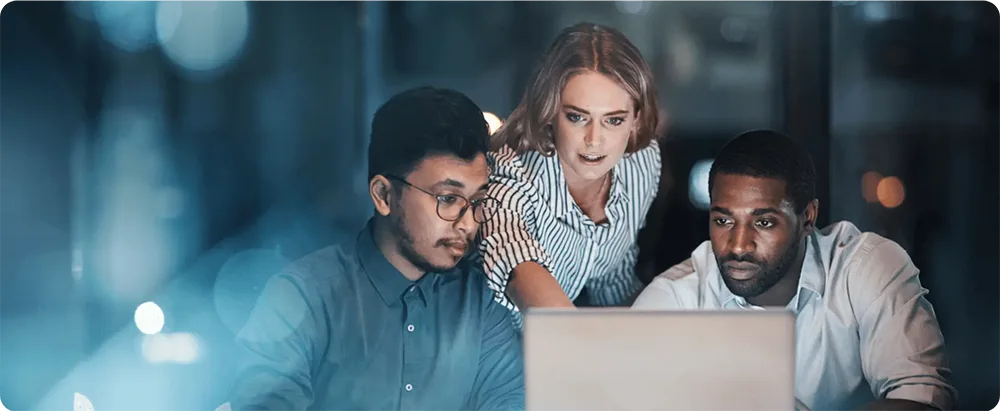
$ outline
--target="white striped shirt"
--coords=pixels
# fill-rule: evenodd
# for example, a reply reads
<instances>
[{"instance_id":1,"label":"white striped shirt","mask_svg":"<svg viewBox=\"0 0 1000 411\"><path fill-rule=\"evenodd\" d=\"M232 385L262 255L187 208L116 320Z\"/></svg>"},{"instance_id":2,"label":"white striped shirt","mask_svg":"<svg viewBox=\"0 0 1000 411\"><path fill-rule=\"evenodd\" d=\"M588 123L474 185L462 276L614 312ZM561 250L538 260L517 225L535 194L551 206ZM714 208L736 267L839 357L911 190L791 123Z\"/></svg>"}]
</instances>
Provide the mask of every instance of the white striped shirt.
<instances>
[{"instance_id":1,"label":"white striped shirt","mask_svg":"<svg viewBox=\"0 0 1000 411\"><path fill-rule=\"evenodd\" d=\"M658 190L661 165L660 150L655 140L650 146L635 153L625 155L613 168L609 199L605 209L608 221L598 225L583 213L570 194L557 154L547 157L533 151L518 154L506 146L497 153L491 153L493 166L488 193L499 202L498 212L480 229L479 251L497 301L514 311L514 325L521 326L520 312L505 294L510 272L520 263L533 260L551 272L570 300L575 300L586 286L590 304L606 306L625 304L643 288L634 271L638 254L637 237Z\"/></svg>"}]
</instances>

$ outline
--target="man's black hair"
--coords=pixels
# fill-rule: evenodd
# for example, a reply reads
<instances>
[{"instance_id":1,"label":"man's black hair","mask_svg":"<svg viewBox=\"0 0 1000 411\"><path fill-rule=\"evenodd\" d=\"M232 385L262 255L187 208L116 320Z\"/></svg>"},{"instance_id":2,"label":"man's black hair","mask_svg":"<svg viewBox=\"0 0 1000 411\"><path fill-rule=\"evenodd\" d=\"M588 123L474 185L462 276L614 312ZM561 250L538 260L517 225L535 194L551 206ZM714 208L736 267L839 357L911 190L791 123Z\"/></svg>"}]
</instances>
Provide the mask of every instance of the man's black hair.
<instances>
[{"instance_id":1,"label":"man's black hair","mask_svg":"<svg viewBox=\"0 0 1000 411\"><path fill-rule=\"evenodd\" d=\"M809 202L815 199L816 174L812 158L805 149L792 138L772 130L756 130L743 133L726 144L712 164L709 176L709 193L714 186L715 177L720 173L755 177L780 179L786 183L786 197L793 202L796 214L802 213Z\"/></svg>"},{"instance_id":2,"label":"man's black hair","mask_svg":"<svg viewBox=\"0 0 1000 411\"><path fill-rule=\"evenodd\" d=\"M373 118L368 153L369 161L368 180L377 175L393 175L404 178L425 158L432 155L451 155L467 160L472 160L479 154L486 154L489 141L489 129L482 112L472 100L463 94L453 90L428 87L420 87L397 94L391 98L378 109Z\"/></svg>"}]
</instances>

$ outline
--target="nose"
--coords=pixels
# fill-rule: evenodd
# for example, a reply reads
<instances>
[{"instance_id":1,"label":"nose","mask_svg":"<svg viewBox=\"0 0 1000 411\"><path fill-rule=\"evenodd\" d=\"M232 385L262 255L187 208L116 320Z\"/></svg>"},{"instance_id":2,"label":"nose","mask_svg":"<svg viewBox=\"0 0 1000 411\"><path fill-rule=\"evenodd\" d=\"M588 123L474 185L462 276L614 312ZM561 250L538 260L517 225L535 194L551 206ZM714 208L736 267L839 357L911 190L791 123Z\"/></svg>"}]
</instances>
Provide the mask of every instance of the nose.
<instances>
[{"instance_id":1,"label":"nose","mask_svg":"<svg viewBox=\"0 0 1000 411\"><path fill-rule=\"evenodd\" d=\"M731 253L737 255L746 255L755 252L755 244L754 231L751 229L743 225L735 225L730 234L728 245Z\"/></svg>"},{"instance_id":2,"label":"nose","mask_svg":"<svg viewBox=\"0 0 1000 411\"><path fill-rule=\"evenodd\" d=\"M454 226L463 236L467 237L475 233L475 231L478 227L478 223L474 219L472 206L470 204L462 213L459 219L454 222Z\"/></svg>"},{"instance_id":3,"label":"nose","mask_svg":"<svg viewBox=\"0 0 1000 411\"><path fill-rule=\"evenodd\" d=\"M599 142L600 136L600 128L596 122L591 122L587 128L584 137L584 142L586 146L590 147L595 146Z\"/></svg>"}]
</instances>

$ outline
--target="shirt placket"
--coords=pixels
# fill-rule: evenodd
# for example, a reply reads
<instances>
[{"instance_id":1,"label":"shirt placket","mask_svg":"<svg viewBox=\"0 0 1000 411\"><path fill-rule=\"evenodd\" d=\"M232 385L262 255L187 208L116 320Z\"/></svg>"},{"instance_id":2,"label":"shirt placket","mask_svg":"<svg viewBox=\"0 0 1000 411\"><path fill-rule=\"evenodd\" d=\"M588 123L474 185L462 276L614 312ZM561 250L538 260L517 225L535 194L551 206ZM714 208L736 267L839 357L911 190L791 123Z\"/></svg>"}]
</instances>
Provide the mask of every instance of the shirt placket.
<instances>
[{"instance_id":1,"label":"shirt placket","mask_svg":"<svg viewBox=\"0 0 1000 411\"><path fill-rule=\"evenodd\" d=\"M580 261L580 273L590 273L596 254L596 243L595 238L598 234L599 227L584 214L580 211L577 216L577 220L582 232L584 233L583 238L584 245L583 250L583 257ZM581 288L586 284L586 280L591 276L586 275L581 278Z\"/></svg>"},{"instance_id":2,"label":"shirt placket","mask_svg":"<svg viewBox=\"0 0 1000 411\"><path fill-rule=\"evenodd\" d=\"M422 389L419 384L421 380L421 370L425 368L426 355L421 354L426 352L423 347L424 342L421 336L426 335L423 328L426 324L424 304L421 299L419 291L415 285L408 288L403 298L405 310L405 320L403 324L403 360L401 395L401 409L417 409L417 391Z\"/></svg>"}]
</instances>

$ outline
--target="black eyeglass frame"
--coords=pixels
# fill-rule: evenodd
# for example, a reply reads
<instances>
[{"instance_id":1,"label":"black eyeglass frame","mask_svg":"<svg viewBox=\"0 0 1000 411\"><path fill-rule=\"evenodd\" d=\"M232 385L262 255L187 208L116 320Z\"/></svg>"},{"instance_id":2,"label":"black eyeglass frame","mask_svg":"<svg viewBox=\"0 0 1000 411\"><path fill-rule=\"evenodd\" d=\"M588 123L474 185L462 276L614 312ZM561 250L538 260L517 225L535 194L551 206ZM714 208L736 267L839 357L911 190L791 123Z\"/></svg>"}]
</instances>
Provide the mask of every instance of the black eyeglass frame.
<instances>
[{"instance_id":1,"label":"black eyeglass frame","mask_svg":"<svg viewBox=\"0 0 1000 411\"><path fill-rule=\"evenodd\" d=\"M478 206L485 207L486 202L497 203L494 198L487 196L474 200L470 200L459 194L436 194L414 185L403 178L394 175L382 174L388 179L398 181L425 194L435 197L436 201L436 212L439 218L445 221L453 222L461 219L469 209ZM464 204L455 218L447 218L443 216L440 210L442 204L448 205L443 197L454 197L464 202ZM490 220L496 212L495 208L491 211L483 210L483 222L476 218L476 213L473 209L473 219L477 224L482 224Z\"/></svg>"}]
</instances>

